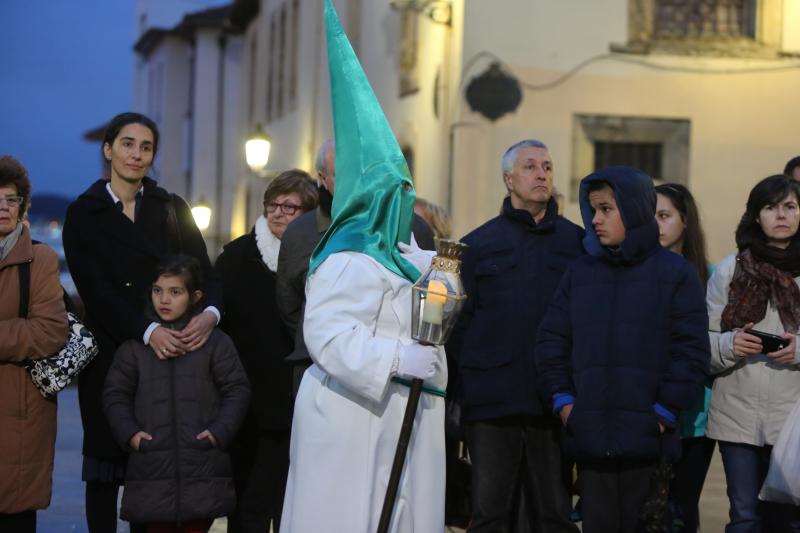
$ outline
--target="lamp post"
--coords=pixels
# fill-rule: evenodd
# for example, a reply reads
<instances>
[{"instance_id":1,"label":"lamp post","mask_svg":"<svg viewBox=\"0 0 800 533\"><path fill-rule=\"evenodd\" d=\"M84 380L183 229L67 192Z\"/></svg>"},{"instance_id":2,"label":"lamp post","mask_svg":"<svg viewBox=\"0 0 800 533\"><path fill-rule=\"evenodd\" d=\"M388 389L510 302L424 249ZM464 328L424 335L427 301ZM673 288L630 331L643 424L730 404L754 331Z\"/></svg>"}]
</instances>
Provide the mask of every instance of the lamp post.
<instances>
[{"instance_id":1,"label":"lamp post","mask_svg":"<svg viewBox=\"0 0 800 533\"><path fill-rule=\"evenodd\" d=\"M254 134L249 137L245 144L245 151L246 161L251 170L258 175L262 175L267 166L269 160L271 145L271 138L265 134L262 129L261 124L256 124Z\"/></svg>"},{"instance_id":2,"label":"lamp post","mask_svg":"<svg viewBox=\"0 0 800 533\"><path fill-rule=\"evenodd\" d=\"M202 195L191 209L191 213L198 228L201 232L207 230L210 225L212 211L208 204Z\"/></svg>"}]
</instances>

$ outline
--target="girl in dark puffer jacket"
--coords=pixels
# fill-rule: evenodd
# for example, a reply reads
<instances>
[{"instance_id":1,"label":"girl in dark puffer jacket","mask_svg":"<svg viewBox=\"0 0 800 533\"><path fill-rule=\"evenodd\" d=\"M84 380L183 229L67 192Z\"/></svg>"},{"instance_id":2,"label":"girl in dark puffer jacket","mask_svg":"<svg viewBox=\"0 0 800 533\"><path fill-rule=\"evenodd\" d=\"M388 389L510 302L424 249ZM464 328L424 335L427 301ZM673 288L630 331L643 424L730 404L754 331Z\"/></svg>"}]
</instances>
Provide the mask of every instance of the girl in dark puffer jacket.
<instances>
[{"instance_id":1,"label":"girl in dark puffer jacket","mask_svg":"<svg viewBox=\"0 0 800 533\"><path fill-rule=\"evenodd\" d=\"M139 341L128 340L119 347L106 380L103 398L104 409L114 436L122 447L130 451L120 517L131 522L148 524L148 532L207 532L215 518L231 513L236 505L230 460L225 450L235 435L248 406L249 385L232 340L216 328L204 346L194 351L170 357L157 353ZM151 304L162 327L180 330L190 319L202 296L199 264L193 258L179 256L169 259L157 268L157 276L151 288Z\"/></svg>"}]
</instances>

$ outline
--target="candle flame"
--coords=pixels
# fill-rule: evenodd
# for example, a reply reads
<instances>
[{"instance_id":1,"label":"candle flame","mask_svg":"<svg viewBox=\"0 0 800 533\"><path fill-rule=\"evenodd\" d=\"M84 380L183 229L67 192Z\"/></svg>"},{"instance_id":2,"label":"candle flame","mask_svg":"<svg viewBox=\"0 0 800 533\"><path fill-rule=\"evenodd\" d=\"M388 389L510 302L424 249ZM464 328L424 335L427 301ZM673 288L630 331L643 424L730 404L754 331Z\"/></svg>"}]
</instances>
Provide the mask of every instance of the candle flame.
<instances>
[{"instance_id":1,"label":"candle flame","mask_svg":"<svg viewBox=\"0 0 800 533\"><path fill-rule=\"evenodd\" d=\"M446 303L448 293L447 288L445 284L439 281L434 279L429 281L427 288L428 290L427 295L427 299L432 302L442 304Z\"/></svg>"}]
</instances>

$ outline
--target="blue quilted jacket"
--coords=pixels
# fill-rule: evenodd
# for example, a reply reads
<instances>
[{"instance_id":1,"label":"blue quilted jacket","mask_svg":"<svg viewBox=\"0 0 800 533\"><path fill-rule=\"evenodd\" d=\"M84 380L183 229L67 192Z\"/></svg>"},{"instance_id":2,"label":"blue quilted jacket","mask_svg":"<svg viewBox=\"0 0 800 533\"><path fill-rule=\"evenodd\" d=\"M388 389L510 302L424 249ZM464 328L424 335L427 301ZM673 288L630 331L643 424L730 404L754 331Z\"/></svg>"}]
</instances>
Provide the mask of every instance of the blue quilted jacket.
<instances>
[{"instance_id":1,"label":"blue quilted jacket","mask_svg":"<svg viewBox=\"0 0 800 533\"><path fill-rule=\"evenodd\" d=\"M551 397L554 411L570 403L574 405L565 430L566 452L577 458L653 458L663 455L674 458L679 452L679 437L674 428L680 412L689 407L701 393L709 364L708 320L702 287L690 264L680 256L659 246L657 224L654 218L656 196L651 179L639 170L626 167L611 167L584 178L580 190L580 203L584 224L591 229L593 213L588 200L588 183L605 180L613 188L626 230L625 241L616 249L605 248L590 229L586 234L583 245L589 254L571 263L560 283L537 335L536 360L542 389ZM658 421L669 428L660 434Z\"/></svg>"}]
</instances>

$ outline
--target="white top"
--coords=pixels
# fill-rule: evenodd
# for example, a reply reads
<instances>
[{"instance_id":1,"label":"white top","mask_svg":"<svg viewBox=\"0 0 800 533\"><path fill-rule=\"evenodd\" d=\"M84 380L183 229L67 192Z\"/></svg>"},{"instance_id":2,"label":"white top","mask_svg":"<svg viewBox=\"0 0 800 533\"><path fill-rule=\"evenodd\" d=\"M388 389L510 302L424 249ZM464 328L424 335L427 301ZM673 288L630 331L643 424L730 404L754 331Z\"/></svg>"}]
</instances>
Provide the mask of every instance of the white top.
<instances>
[{"instance_id":1,"label":"white top","mask_svg":"<svg viewBox=\"0 0 800 533\"><path fill-rule=\"evenodd\" d=\"M800 361L800 350L796 351L794 364L787 365L774 362L763 353L747 357L739 357L733 354L733 331L722 332L720 324L722 312L727 304L729 288L736 265L736 254L722 260L710 278L707 290L711 352L711 372L716 375L713 387L706 436L717 440L761 446L774 444L786 418L800 396L800 373L797 368ZM774 334L785 333L776 308L770 302L765 317L752 329ZM800 286L800 276L794 280Z\"/></svg>"}]
</instances>

